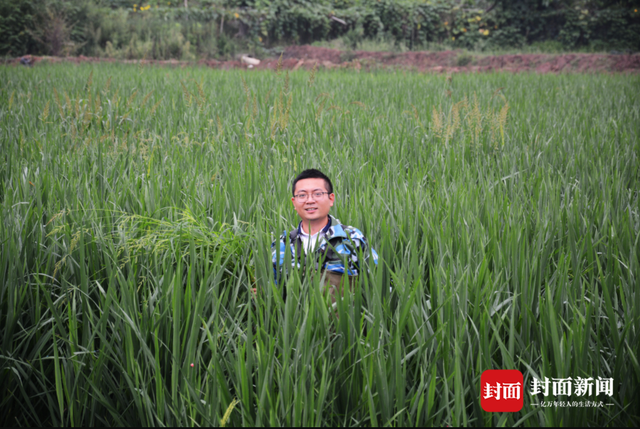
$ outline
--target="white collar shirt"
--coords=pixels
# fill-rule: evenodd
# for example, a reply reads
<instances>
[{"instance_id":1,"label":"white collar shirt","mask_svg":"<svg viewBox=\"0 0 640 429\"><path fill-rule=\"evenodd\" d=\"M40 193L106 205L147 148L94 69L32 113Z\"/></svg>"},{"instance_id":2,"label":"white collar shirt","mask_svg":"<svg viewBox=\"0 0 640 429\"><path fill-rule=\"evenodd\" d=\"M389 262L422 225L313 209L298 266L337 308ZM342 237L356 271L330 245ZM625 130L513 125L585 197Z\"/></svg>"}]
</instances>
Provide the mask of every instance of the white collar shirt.
<instances>
[{"instance_id":1,"label":"white collar shirt","mask_svg":"<svg viewBox=\"0 0 640 429\"><path fill-rule=\"evenodd\" d=\"M302 243L302 246L306 254L315 249L321 237L325 235L324 229L311 236L304 232L303 228L300 228L299 237Z\"/></svg>"}]
</instances>

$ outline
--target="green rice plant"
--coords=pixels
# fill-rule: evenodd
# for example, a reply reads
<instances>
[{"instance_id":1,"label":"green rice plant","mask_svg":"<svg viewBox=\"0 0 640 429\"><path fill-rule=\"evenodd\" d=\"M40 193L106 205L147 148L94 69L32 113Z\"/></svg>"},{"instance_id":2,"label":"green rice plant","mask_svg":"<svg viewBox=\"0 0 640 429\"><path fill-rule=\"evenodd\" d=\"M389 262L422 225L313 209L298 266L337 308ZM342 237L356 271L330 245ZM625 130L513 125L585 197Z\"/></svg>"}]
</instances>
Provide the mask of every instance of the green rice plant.
<instances>
[{"instance_id":1,"label":"green rice plant","mask_svg":"<svg viewBox=\"0 0 640 429\"><path fill-rule=\"evenodd\" d=\"M625 75L478 74L447 76L381 71L360 74L350 70L281 73L134 66L123 64L84 65L56 64L28 68L0 67L0 327L0 421L5 425L268 425L272 426L465 425L638 425L640 298L637 287L640 216L638 209L638 77ZM337 199L331 212L343 222L359 227L380 255L379 264L362 273L353 292L330 308L312 269L290 269L281 284L274 284L270 246L275 237L297 225L290 203L292 179L302 168L318 167L332 178ZM601 407L541 407L549 398L528 393L533 378L598 377L614 378L614 394L579 398L606 403ZM524 374L524 407L519 413L487 413L480 407L480 375L486 369L518 369Z\"/></svg>"}]
</instances>

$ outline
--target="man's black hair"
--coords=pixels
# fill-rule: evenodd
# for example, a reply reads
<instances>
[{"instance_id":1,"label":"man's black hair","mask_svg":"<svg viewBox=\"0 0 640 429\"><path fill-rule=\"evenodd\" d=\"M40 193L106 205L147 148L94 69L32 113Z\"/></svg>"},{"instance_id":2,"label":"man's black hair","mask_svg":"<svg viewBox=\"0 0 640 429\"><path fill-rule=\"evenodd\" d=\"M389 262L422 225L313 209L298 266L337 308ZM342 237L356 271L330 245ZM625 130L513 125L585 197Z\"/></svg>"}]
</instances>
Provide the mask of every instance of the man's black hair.
<instances>
[{"instance_id":1,"label":"man's black hair","mask_svg":"<svg viewBox=\"0 0 640 429\"><path fill-rule=\"evenodd\" d=\"M308 169L303 171L294 179L292 187L292 195L295 195L295 190L297 182L304 179L315 178L319 178L325 181L326 188L330 195L333 193L333 188L331 180L324 174L320 171L316 169Z\"/></svg>"}]
</instances>

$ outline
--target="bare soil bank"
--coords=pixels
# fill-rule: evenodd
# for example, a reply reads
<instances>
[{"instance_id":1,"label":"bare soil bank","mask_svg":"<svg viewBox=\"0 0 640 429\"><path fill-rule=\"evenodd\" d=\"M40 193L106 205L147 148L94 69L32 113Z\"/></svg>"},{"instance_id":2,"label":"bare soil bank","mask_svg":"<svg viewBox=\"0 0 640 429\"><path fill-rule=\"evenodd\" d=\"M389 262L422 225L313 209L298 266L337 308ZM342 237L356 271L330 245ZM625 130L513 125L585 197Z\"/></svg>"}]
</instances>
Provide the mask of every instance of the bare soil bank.
<instances>
[{"instance_id":1,"label":"bare soil bank","mask_svg":"<svg viewBox=\"0 0 640 429\"><path fill-rule=\"evenodd\" d=\"M492 72L490 71L553 73L567 72L588 73L600 72L633 73L640 73L640 54L520 54L491 56L468 54L461 51L419 52L406 52L402 53L358 51L347 52L333 49L305 45L288 47L284 52L281 65L283 69L296 70L301 68L311 69L316 65L324 69L345 68L360 70L399 69L412 71L442 73L471 72ZM55 62L69 61L74 63L89 62L114 62L119 60L101 58L77 57L39 57L34 56L31 61L35 64L42 61ZM221 69L236 69L249 67L240 60L223 61L211 60L199 60L198 64ZM155 64L185 66L193 63L174 60L165 61L153 60L124 60L125 63ZM254 69L276 69L279 58L266 58ZM9 63L20 64L20 57L9 61Z\"/></svg>"}]
</instances>

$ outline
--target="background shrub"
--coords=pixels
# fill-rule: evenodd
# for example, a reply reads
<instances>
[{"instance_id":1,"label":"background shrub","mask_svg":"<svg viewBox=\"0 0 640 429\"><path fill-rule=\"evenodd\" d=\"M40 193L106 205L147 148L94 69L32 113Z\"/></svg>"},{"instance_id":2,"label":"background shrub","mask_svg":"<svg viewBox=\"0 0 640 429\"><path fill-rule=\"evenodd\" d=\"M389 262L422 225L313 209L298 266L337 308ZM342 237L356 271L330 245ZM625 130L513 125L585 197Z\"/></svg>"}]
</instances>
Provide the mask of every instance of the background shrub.
<instances>
[{"instance_id":1,"label":"background shrub","mask_svg":"<svg viewBox=\"0 0 640 429\"><path fill-rule=\"evenodd\" d=\"M345 48L356 49L367 40L385 40L405 49L427 49L436 47L487 50L529 46L560 46L562 50L637 50L640 45L640 0L607 1L566 0L320 0L311 2L302 0L202 0L172 1L149 0L139 4L128 0L39 0L32 2L21 0L0 0L0 55L45 54L64 55L75 54L153 59L208 57L230 57L240 50L260 54L262 50L285 44L305 44L342 37Z\"/></svg>"}]
</instances>

